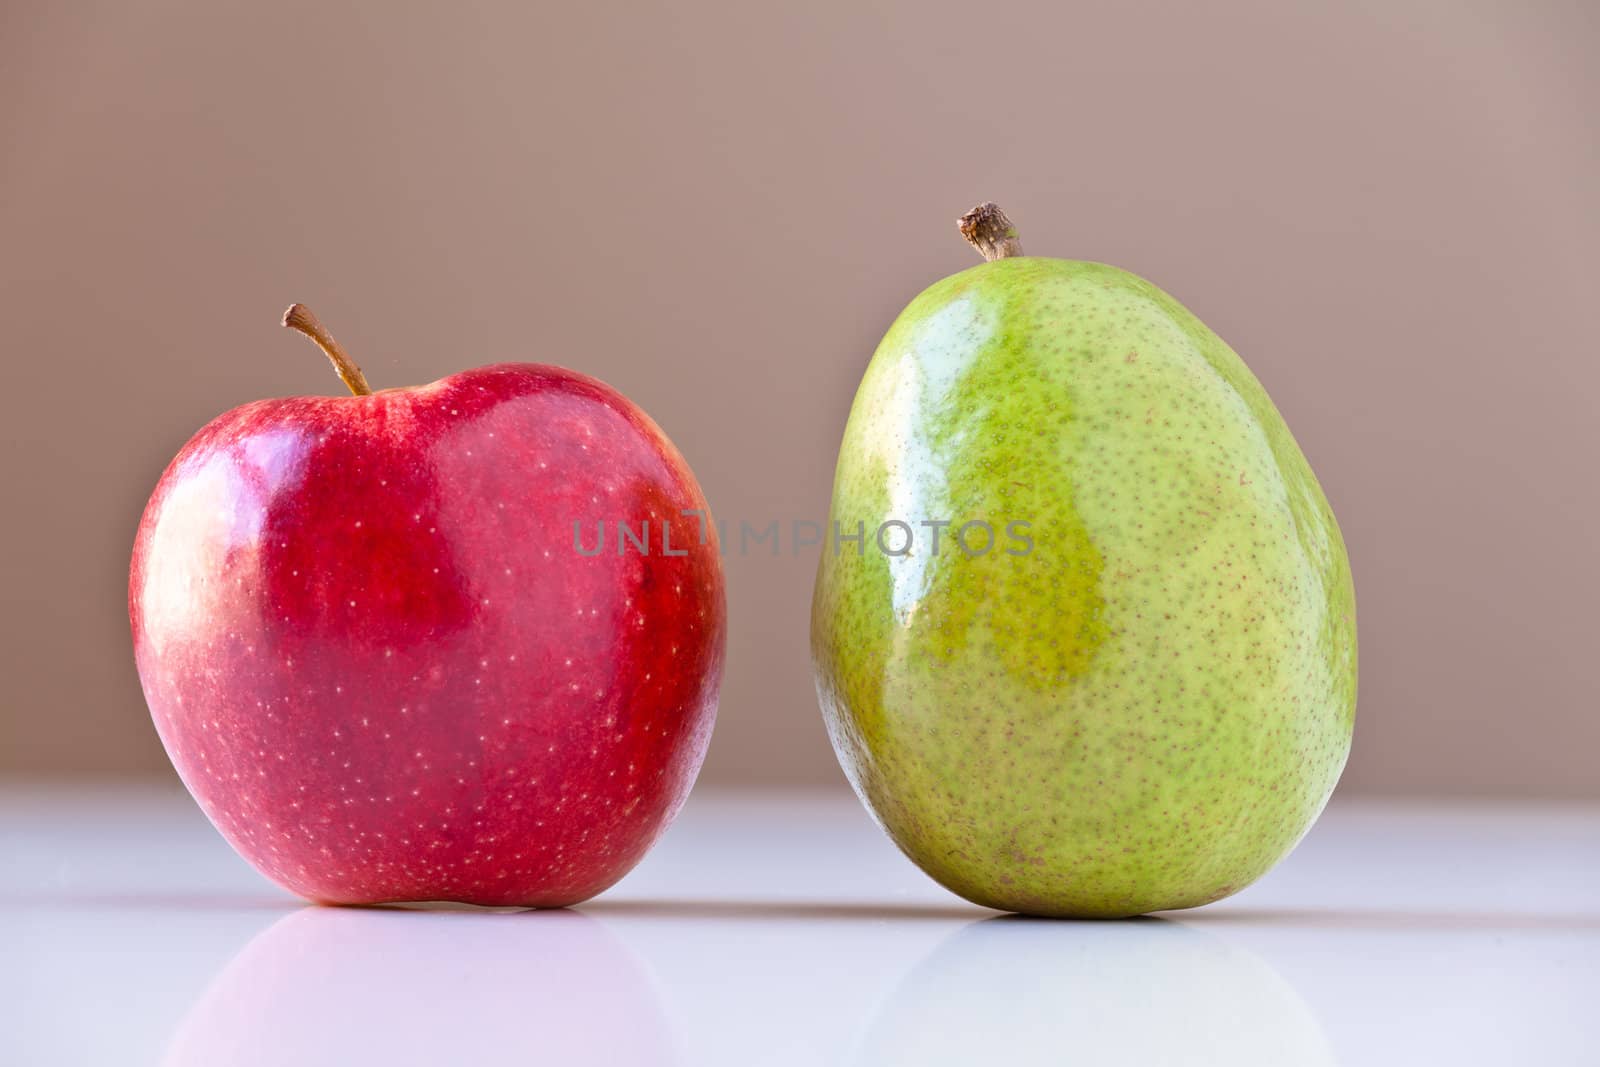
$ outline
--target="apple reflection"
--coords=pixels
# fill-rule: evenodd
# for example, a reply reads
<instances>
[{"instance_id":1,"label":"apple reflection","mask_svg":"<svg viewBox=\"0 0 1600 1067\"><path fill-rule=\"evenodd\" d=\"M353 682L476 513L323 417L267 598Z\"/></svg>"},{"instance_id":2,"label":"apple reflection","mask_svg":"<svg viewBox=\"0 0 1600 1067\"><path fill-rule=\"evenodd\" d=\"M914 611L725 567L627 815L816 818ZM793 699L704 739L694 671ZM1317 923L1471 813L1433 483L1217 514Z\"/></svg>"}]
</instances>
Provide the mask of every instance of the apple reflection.
<instances>
[{"instance_id":1,"label":"apple reflection","mask_svg":"<svg viewBox=\"0 0 1600 1067\"><path fill-rule=\"evenodd\" d=\"M599 921L571 910L512 913L389 909L367 910L313 907L293 913L260 933L216 978L174 1033L165 1061L169 1065L263 1065L436 1064L490 1062L664 1064L676 1062L670 1032L652 981L626 947Z\"/></svg>"},{"instance_id":2,"label":"apple reflection","mask_svg":"<svg viewBox=\"0 0 1600 1067\"><path fill-rule=\"evenodd\" d=\"M867 1027L855 1060L876 1066L1060 1061L1099 1064L1227 1063L1230 1067L1332 1065L1336 1061L1318 1022L1296 992L1258 956L1214 936L1176 922L1158 919L1082 923L1003 916L963 926L908 972L886 998Z\"/></svg>"}]
</instances>

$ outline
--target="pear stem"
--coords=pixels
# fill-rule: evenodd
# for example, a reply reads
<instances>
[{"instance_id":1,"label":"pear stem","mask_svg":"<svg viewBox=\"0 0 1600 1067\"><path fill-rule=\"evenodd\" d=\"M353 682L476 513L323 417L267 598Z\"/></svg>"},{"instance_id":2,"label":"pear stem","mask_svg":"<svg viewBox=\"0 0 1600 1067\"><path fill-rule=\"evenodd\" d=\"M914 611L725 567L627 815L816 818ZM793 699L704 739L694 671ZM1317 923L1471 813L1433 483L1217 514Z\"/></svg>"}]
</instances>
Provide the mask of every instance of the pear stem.
<instances>
[{"instance_id":1,"label":"pear stem","mask_svg":"<svg viewBox=\"0 0 1600 1067\"><path fill-rule=\"evenodd\" d=\"M986 261L993 261L1004 258L1022 256L1023 252L1016 228L996 204L992 202L983 202L958 219L958 226L963 237L981 253Z\"/></svg>"},{"instance_id":2,"label":"pear stem","mask_svg":"<svg viewBox=\"0 0 1600 1067\"><path fill-rule=\"evenodd\" d=\"M370 395L372 391L361 369L338 344L316 316L304 304L294 303L283 314L282 325L297 330L311 339L320 347L333 365L336 372L353 395L360 396Z\"/></svg>"}]
</instances>

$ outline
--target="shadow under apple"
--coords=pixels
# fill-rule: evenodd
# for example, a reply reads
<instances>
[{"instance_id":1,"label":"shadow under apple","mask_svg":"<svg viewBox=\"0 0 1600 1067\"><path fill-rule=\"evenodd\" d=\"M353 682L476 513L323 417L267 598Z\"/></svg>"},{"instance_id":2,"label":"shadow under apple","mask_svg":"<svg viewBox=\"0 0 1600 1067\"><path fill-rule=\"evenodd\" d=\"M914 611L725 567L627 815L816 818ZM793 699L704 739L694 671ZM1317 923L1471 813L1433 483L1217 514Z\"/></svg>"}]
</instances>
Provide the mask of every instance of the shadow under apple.
<instances>
[{"instance_id":1,"label":"shadow under apple","mask_svg":"<svg viewBox=\"0 0 1600 1067\"><path fill-rule=\"evenodd\" d=\"M600 921L574 911L513 912L309 907L285 917L258 935L221 971L174 1032L164 1062L170 1067L281 1065L513 1062L655 1064L676 1063L673 1036L650 977L626 947Z\"/></svg>"},{"instance_id":2,"label":"shadow under apple","mask_svg":"<svg viewBox=\"0 0 1600 1067\"><path fill-rule=\"evenodd\" d=\"M1218 937L1170 920L1148 918L1114 922L1080 922L1001 916L969 924L948 937L899 981L870 1019L853 1059L877 1067L945 1063L1070 1062L1140 1065L1216 1061L1238 1067L1334 1064L1336 1060L1318 1021L1298 994L1263 959Z\"/></svg>"}]
</instances>

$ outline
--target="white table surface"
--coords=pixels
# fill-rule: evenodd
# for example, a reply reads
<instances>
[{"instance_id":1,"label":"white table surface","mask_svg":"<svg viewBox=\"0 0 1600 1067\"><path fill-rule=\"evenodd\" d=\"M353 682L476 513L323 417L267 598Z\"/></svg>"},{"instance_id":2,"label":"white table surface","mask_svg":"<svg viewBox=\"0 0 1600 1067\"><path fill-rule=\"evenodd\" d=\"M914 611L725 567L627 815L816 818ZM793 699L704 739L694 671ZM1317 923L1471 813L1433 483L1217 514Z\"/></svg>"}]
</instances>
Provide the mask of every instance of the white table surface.
<instances>
[{"instance_id":1,"label":"white table surface","mask_svg":"<svg viewBox=\"0 0 1600 1067\"><path fill-rule=\"evenodd\" d=\"M386 1065L503 1063L740 1065L1137 1064L1598 1064L1600 1051L1600 806L1336 802L1301 847L1257 886L1202 910L1110 924L998 917L947 894L904 860L847 793L742 793L700 789L661 844L626 881L576 912L342 909L303 906L258 876L224 844L182 792L0 786L0 1064Z\"/></svg>"}]
</instances>

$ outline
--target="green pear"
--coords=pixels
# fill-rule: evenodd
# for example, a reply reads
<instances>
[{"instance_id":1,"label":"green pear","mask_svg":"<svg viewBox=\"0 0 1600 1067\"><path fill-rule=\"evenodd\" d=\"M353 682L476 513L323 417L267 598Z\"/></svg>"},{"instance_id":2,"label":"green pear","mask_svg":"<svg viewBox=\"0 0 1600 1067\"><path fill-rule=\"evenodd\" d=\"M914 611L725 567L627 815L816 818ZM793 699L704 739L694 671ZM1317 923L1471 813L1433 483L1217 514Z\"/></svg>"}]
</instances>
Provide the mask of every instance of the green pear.
<instances>
[{"instance_id":1,"label":"green pear","mask_svg":"<svg viewBox=\"0 0 1600 1067\"><path fill-rule=\"evenodd\" d=\"M1280 414L1241 359L1190 312L1154 285L1113 266L1022 255L1014 227L991 203L962 218L962 231L989 261L938 282L914 299L888 331L866 371L844 431L832 501L833 532L819 565L812 612L813 669L829 735L848 778L881 827L929 876L970 901L1003 910L1050 916L1115 917L1202 905L1242 890L1289 852L1323 809L1349 754L1358 672L1353 586L1344 543L1324 494Z\"/></svg>"}]
</instances>

